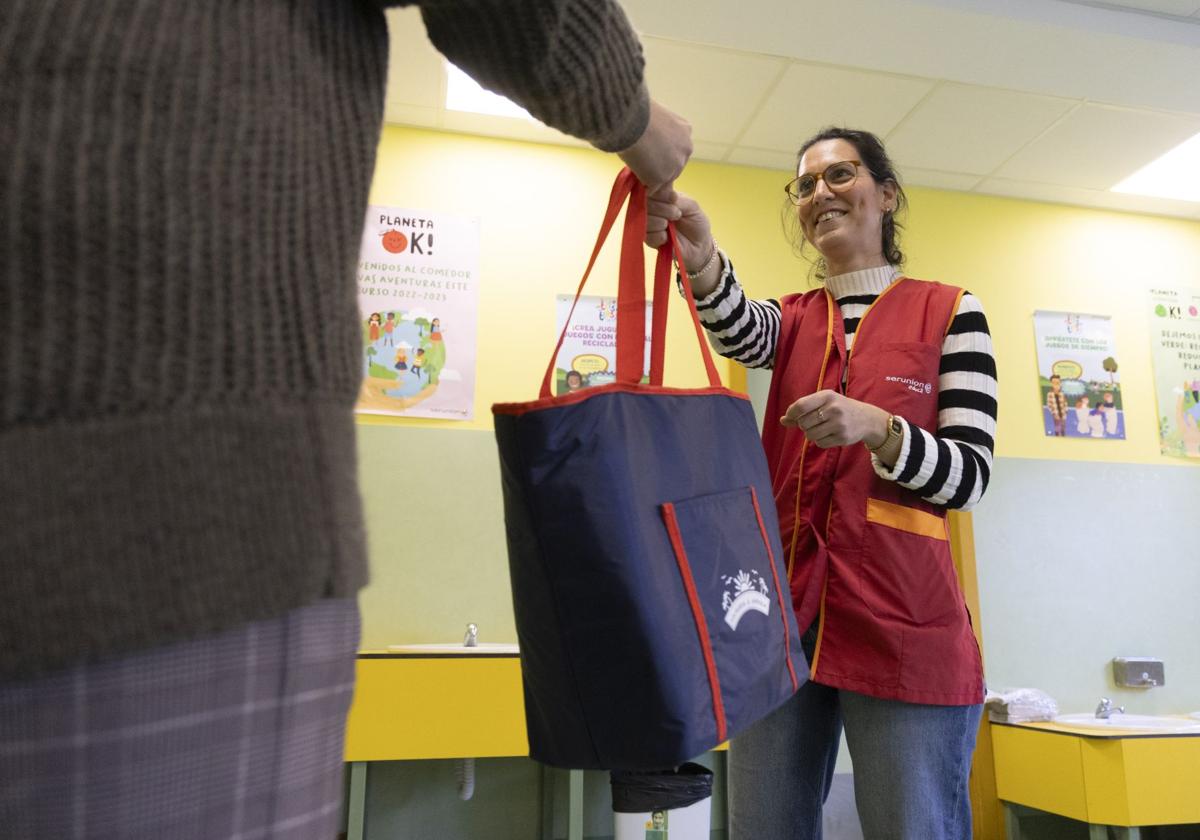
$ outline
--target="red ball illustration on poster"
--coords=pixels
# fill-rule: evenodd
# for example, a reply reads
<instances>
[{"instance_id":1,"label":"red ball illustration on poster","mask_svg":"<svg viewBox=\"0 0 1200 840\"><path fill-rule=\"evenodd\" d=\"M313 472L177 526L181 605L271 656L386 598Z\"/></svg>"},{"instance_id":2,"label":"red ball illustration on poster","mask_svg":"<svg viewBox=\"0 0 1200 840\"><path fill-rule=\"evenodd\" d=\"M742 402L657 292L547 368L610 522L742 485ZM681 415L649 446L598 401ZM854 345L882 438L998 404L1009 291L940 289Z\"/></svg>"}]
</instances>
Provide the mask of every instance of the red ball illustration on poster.
<instances>
[{"instance_id":1,"label":"red ball illustration on poster","mask_svg":"<svg viewBox=\"0 0 1200 840\"><path fill-rule=\"evenodd\" d=\"M382 244L385 250L391 253L400 253L404 252L408 244L408 239L404 234L396 230L390 230L382 234Z\"/></svg>"}]
</instances>

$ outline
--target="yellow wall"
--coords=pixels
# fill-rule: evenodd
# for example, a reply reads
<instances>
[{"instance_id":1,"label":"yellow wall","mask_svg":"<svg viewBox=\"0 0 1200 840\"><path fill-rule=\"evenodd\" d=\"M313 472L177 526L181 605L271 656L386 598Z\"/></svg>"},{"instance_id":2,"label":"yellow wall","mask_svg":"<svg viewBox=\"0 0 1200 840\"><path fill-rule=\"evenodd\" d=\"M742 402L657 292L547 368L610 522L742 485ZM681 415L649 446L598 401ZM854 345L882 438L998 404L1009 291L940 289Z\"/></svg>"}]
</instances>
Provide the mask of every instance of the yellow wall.
<instances>
[{"instance_id":1,"label":"yellow wall","mask_svg":"<svg viewBox=\"0 0 1200 840\"><path fill-rule=\"evenodd\" d=\"M1187 462L1159 455L1146 291L1155 284L1200 286L1200 223L1164 218L1088 210L1048 204L928 190L912 190L910 270L915 275L962 285L978 295L984 303L994 339L998 364L1000 413L997 456L1180 465ZM1065 310L1112 316L1128 439L1123 441L1047 438L1042 429L1032 316L1034 309Z\"/></svg>"},{"instance_id":2,"label":"yellow wall","mask_svg":"<svg viewBox=\"0 0 1200 840\"><path fill-rule=\"evenodd\" d=\"M1144 292L1154 283L1200 285L1200 223L914 188L904 241L911 275L965 286L983 301L995 339L1000 384L997 456L1167 464L1184 463L1159 456ZM481 216L479 355L475 420L468 422L421 420L381 421L461 429L491 429L490 403L533 398L554 343L555 295L574 290L591 247L617 163L613 157L588 150L503 141L388 126L383 135L370 202ZM1046 438L1042 431L1031 313L1036 309L1063 309L1112 315L1130 438L1120 442ZM780 214L784 174L767 170L697 162L686 170L679 187L697 197L713 218L715 235L732 258L749 293L765 297L808 288L807 265L795 258L783 235ZM694 386L703 383L698 354L678 298L672 304L667 373L668 385ZM603 255L588 289L597 295L615 292L615 246Z\"/></svg>"}]
</instances>

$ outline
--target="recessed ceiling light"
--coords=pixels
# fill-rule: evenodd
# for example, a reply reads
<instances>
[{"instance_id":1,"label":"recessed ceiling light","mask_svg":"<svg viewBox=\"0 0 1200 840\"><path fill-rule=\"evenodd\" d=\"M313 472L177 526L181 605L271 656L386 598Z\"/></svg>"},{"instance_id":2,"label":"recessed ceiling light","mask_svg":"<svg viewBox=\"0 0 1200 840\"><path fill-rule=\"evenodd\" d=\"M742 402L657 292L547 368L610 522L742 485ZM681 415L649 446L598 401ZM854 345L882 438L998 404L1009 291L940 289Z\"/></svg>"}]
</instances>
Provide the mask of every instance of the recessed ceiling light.
<instances>
[{"instance_id":1,"label":"recessed ceiling light","mask_svg":"<svg viewBox=\"0 0 1200 840\"><path fill-rule=\"evenodd\" d=\"M532 116L524 109L502 96L486 90L464 72L451 63L446 62L447 78L446 109L451 110L522 119L533 120Z\"/></svg>"},{"instance_id":2,"label":"recessed ceiling light","mask_svg":"<svg viewBox=\"0 0 1200 840\"><path fill-rule=\"evenodd\" d=\"M1200 133L1151 162L1110 189L1115 192L1173 199L1200 203Z\"/></svg>"}]
</instances>

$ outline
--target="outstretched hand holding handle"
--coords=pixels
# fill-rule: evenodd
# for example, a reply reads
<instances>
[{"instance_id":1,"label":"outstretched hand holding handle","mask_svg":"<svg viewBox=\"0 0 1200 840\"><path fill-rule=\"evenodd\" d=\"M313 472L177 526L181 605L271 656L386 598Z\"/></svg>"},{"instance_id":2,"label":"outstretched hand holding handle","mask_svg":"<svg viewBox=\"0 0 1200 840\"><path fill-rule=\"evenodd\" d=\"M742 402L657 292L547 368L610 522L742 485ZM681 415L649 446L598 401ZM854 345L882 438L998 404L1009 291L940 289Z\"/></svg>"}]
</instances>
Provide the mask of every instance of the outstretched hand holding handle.
<instances>
[{"instance_id":1,"label":"outstretched hand holding handle","mask_svg":"<svg viewBox=\"0 0 1200 840\"><path fill-rule=\"evenodd\" d=\"M668 186L679 176L692 153L691 126L686 120L652 100L650 104L650 117L646 128L639 139L630 147L617 154L651 193L664 186Z\"/></svg>"}]
</instances>

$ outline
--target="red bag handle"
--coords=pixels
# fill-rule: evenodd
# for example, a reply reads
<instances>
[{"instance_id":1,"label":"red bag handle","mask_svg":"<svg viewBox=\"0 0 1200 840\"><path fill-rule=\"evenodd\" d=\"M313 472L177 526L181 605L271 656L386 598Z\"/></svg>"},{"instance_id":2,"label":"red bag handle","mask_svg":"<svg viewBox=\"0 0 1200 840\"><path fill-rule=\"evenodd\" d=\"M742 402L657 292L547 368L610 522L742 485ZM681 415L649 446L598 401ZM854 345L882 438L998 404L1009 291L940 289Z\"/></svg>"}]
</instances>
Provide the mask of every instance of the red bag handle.
<instances>
[{"instance_id":1,"label":"red bag handle","mask_svg":"<svg viewBox=\"0 0 1200 840\"><path fill-rule=\"evenodd\" d=\"M597 240L542 381L540 398L550 397L555 365L576 307L600 251L623 205L629 200L622 236L618 297L616 381L627 384L640 383L644 361L645 325L645 270L643 244L646 222L646 189L626 167L616 177ZM668 242L659 247L655 266L651 336L651 358L650 385L662 386L665 351L665 333L671 282L671 254L675 254L683 281L683 287L710 385L715 388L722 386L697 313L690 279L683 265L673 224L668 224Z\"/></svg>"}]
</instances>

